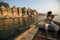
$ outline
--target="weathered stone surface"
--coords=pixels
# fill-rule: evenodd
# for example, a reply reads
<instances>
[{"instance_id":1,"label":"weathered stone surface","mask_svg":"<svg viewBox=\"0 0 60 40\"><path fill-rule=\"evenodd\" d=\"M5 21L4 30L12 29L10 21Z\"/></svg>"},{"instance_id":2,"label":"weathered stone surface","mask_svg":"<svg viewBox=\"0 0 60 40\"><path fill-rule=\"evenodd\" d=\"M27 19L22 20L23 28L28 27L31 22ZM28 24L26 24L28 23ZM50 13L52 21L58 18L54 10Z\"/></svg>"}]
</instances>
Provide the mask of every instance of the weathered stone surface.
<instances>
[{"instance_id":1,"label":"weathered stone surface","mask_svg":"<svg viewBox=\"0 0 60 40\"><path fill-rule=\"evenodd\" d=\"M24 7L25 8L18 7L18 8L14 6L11 8L6 8L2 6L1 8L0 6L0 16L1 14L0 18L2 15L3 18L7 18L8 17L9 18L10 17L14 18L19 17L27 17L32 15L35 16L37 15L37 11L35 10L33 10L29 8L28 9Z\"/></svg>"}]
</instances>

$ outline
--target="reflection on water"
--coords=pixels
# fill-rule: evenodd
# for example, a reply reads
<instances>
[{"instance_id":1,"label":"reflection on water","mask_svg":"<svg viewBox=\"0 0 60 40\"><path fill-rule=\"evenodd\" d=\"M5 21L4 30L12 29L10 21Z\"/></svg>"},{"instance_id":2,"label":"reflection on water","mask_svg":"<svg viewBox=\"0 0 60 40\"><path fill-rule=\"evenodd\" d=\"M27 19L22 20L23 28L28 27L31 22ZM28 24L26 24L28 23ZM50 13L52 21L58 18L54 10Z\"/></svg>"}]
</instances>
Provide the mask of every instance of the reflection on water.
<instances>
[{"instance_id":1,"label":"reflection on water","mask_svg":"<svg viewBox=\"0 0 60 40\"><path fill-rule=\"evenodd\" d=\"M23 25L23 18L19 18L19 21L20 25Z\"/></svg>"},{"instance_id":2,"label":"reflection on water","mask_svg":"<svg viewBox=\"0 0 60 40\"><path fill-rule=\"evenodd\" d=\"M5 38L10 39L13 35L17 35L19 33L15 30L19 30L20 31L26 29L24 28L28 28L30 27L28 26L36 21L36 18L28 17L24 18L17 18L11 19L13 18L7 19L0 19L0 39L3 38Z\"/></svg>"}]
</instances>

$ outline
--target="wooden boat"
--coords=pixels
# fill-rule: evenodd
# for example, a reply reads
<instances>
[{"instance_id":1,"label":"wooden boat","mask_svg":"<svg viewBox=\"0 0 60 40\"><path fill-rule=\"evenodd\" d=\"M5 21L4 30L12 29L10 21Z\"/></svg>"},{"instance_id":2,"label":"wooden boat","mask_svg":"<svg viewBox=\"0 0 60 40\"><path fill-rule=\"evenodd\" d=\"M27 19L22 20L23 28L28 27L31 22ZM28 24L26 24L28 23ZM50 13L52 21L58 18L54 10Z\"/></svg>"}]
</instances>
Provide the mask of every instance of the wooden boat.
<instances>
[{"instance_id":1,"label":"wooden boat","mask_svg":"<svg viewBox=\"0 0 60 40\"><path fill-rule=\"evenodd\" d=\"M53 29L51 31L49 28L48 33L49 34L46 34L46 30L43 28L39 28L39 29L33 39L34 40L58 40L57 37L57 33L55 36L55 33ZM54 23L60 27L60 23L55 21L53 21Z\"/></svg>"}]
</instances>

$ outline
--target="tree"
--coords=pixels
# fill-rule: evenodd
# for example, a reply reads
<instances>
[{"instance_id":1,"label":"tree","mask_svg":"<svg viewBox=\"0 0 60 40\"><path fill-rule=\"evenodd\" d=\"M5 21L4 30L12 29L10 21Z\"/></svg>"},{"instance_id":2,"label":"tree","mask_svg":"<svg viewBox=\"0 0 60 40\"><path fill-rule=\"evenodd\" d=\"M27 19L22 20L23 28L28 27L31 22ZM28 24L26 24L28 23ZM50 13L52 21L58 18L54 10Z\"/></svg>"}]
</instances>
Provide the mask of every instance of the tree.
<instances>
[{"instance_id":1,"label":"tree","mask_svg":"<svg viewBox=\"0 0 60 40\"><path fill-rule=\"evenodd\" d=\"M1 6L8 7L9 7L9 4L4 2L0 2L0 8Z\"/></svg>"}]
</instances>

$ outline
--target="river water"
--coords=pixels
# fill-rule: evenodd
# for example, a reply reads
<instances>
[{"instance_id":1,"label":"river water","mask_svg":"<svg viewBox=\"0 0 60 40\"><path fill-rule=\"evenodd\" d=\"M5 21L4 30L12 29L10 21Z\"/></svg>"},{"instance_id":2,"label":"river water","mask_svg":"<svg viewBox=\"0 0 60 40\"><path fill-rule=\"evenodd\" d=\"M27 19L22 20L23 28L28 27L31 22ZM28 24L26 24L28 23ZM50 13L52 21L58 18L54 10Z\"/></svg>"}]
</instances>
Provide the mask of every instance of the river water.
<instances>
[{"instance_id":1,"label":"river water","mask_svg":"<svg viewBox=\"0 0 60 40\"><path fill-rule=\"evenodd\" d=\"M53 20L59 22L60 24L60 15L56 15L58 16L55 16ZM45 19L47 17L45 16L40 16L39 15L38 20Z\"/></svg>"},{"instance_id":2,"label":"river water","mask_svg":"<svg viewBox=\"0 0 60 40\"><path fill-rule=\"evenodd\" d=\"M60 22L60 15L56 15L58 16L55 16L54 20L58 22Z\"/></svg>"},{"instance_id":3,"label":"river water","mask_svg":"<svg viewBox=\"0 0 60 40\"><path fill-rule=\"evenodd\" d=\"M24 18L17 18L11 19L13 18L7 19L0 19L0 39L4 39L2 40L6 39L9 40L14 36L21 33L23 31L24 31L29 28L31 24L35 22L37 19L34 17L28 17Z\"/></svg>"}]
</instances>

